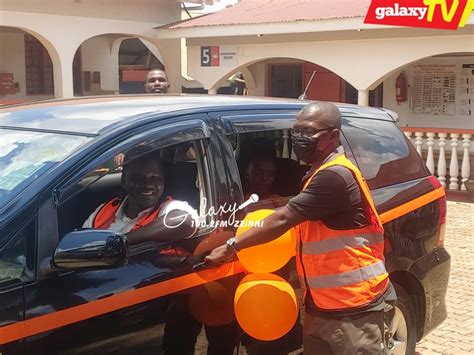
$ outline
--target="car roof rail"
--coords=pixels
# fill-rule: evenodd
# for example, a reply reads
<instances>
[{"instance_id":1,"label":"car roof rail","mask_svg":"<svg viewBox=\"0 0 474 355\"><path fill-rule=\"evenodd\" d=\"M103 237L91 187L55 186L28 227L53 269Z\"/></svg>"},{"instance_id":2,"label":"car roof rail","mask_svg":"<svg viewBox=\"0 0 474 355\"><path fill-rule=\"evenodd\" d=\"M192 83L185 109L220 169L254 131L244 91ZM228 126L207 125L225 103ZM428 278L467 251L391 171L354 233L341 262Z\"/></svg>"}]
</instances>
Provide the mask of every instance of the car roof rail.
<instances>
[{"instance_id":1,"label":"car roof rail","mask_svg":"<svg viewBox=\"0 0 474 355\"><path fill-rule=\"evenodd\" d=\"M398 123L399 121L399 114L397 112L387 109L383 108L379 108L383 111L389 115L394 121Z\"/></svg>"}]
</instances>

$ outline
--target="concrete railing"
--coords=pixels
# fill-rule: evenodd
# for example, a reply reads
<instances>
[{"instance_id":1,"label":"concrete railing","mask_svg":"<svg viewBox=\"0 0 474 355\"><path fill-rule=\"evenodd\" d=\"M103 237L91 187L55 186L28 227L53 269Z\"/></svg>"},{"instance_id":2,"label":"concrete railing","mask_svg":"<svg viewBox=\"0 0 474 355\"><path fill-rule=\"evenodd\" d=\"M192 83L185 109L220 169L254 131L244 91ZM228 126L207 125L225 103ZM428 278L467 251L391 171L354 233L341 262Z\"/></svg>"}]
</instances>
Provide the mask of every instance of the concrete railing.
<instances>
[{"instance_id":1,"label":"concrete railing","mask_svg":"<svg viewBox=\"0 0 474 355\"><path fill-rule=\"evenodd\" d=\"M474 135L474 130L468 129L421 128L417 127L406 127L402 129L415 146L417 151L425 160L427 166L431 172L437 176L442 185L450 190L466 190L465 182L472 176L471 165L471 158L473 155L471 145L471 139Z\"/></svg>"}]
</instances>

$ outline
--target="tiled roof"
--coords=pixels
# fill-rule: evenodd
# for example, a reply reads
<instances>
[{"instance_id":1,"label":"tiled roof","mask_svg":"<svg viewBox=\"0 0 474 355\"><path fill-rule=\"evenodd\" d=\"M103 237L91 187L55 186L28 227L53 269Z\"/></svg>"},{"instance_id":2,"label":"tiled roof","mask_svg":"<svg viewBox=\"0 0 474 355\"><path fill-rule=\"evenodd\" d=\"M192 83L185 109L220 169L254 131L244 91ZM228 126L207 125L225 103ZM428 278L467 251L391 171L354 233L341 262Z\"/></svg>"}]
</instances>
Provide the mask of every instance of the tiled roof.
<instances>
[{"instance_id":1,"label":"tiled roof","mask_svg":"<svg viewBox=\"0 0 474 355\"><path fill-rule=\"evenodd\" d=\"M371 0L241 0L241 2L233 6L217 12L195 18L164 26L161 28L177 29L212 26L239 25L290 22L303 21L309 21L344 18L361 17L365 16Z\"/></svg>"}]
</instances>

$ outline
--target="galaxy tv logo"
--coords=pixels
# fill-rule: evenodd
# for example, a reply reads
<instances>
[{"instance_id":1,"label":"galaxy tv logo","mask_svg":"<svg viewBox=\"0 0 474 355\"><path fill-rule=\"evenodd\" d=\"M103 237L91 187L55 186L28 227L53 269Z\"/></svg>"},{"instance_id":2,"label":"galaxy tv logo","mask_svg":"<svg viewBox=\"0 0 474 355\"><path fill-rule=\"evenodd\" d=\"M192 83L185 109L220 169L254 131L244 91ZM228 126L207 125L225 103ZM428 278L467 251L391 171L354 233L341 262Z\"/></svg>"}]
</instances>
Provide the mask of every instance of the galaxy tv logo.
<instances>
[{"instance_id":1,"label":"galaxy tv logo","mask_svg":"<svg viewBox=\"0 0 474 355\"><path fill-rule=\"evenodd\" d=\"M424 19L428 8L418 7L400 7L399 3L394 3L394 7L379 7L375 9L376 19L380 20L386 17L397 16L412 16L416 17L420 20Z\"/></svg>"},{"instance_id":2,"label":"galaxy tv logo","mask_svg":"<svg viewBox=\"0 0 474 355\"><path fill-rule=\"evenodd\" d=\"M445 29L455 30L459 27L464 27L469 17L474 9L474 0L382 0L373 0L367 13L364 23L402 26Z\"/></svg>"}]
</instances>

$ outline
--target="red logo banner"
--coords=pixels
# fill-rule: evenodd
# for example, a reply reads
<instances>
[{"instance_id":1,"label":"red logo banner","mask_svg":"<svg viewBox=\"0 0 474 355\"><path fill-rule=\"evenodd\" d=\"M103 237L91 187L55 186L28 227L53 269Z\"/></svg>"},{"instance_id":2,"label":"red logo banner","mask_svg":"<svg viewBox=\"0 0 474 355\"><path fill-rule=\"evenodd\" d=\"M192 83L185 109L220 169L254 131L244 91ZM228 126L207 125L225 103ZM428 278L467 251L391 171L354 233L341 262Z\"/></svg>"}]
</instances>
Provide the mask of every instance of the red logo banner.
<instances>
[{"instance_id":1,"label":"red logo banner","mask_svg":"<svg viewBox=\"0 0 474 355\"><path fill-rule=\"evenodd\" d=\"M474 0L372 0L370 7L363 23L427 28L446 29L455 30L459 27L464 27L471 13L474 9Z\"/></svg>"},{"instance_id":2,"label":"red logo banner","mask_svg":"<svg viewBox=\"0 0 474 355\"><path fill-rule=\"evenodd\" d=\"M220 53L219 46L211 46L211 66L219 66L220 64Z\"/></svg>"}]
</instances>

